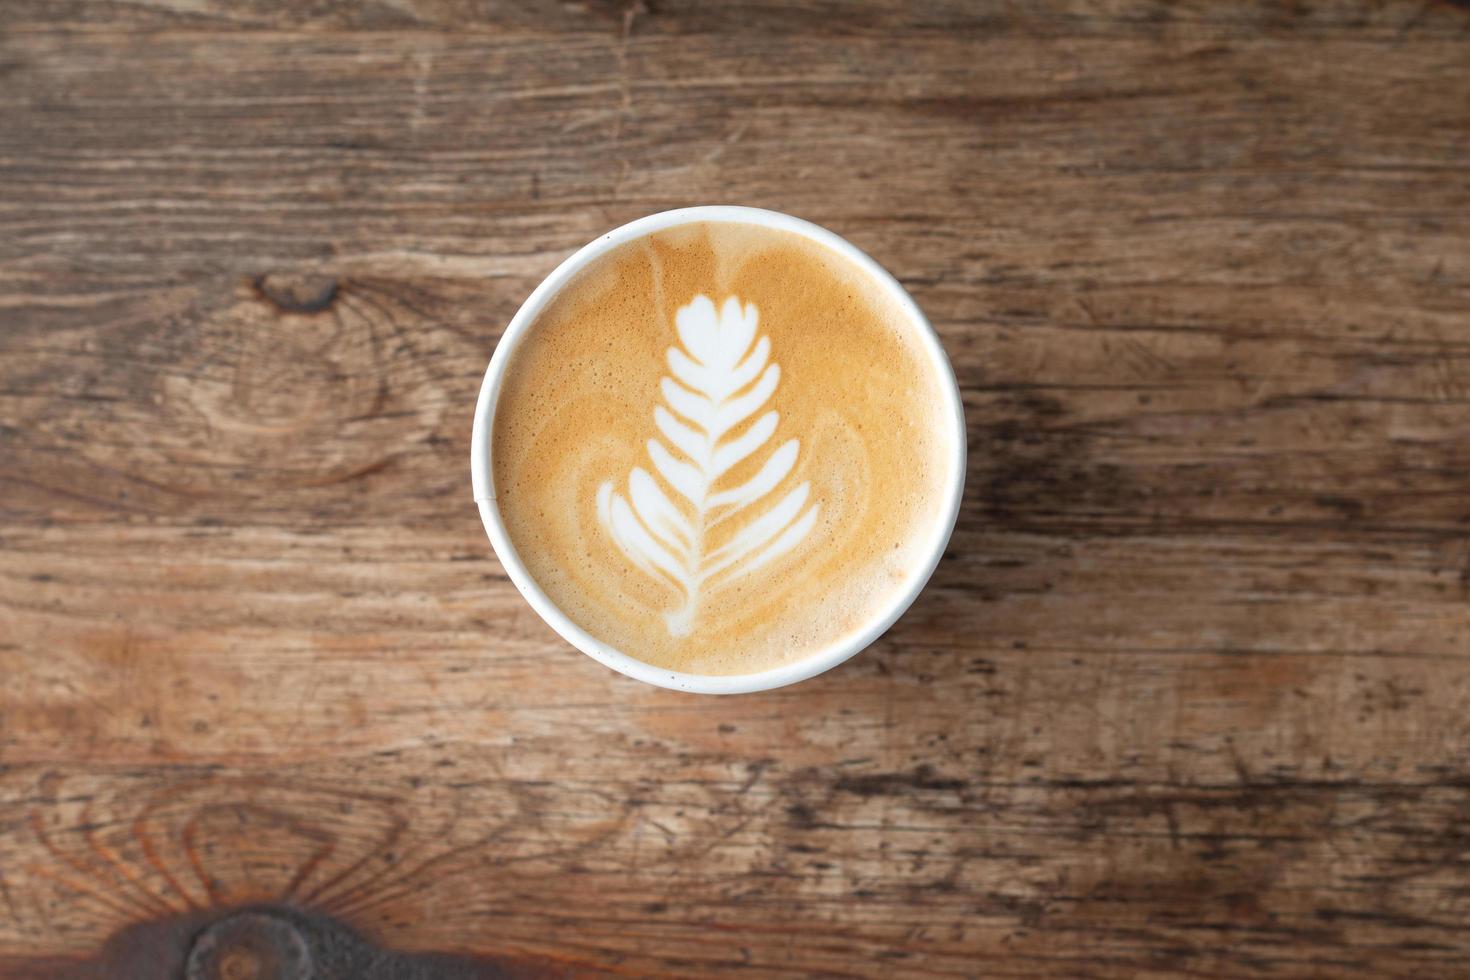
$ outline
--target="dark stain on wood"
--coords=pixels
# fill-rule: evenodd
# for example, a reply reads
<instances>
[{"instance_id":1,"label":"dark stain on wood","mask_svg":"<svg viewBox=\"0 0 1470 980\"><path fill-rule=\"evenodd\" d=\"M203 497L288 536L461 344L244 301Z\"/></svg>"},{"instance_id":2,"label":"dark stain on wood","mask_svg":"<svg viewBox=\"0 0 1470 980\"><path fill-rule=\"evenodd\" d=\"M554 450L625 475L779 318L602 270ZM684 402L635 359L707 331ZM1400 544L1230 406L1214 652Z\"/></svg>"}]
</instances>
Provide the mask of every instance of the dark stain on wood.
<instances>
[{"instance_id":1,"label":"dark stain on wood","mask_svg":"<svg viewBox=\"0 0 1470 980\"><path fill-rule=\"evenodd\" d=\"M78 962L36 962L28 965L31 980L266 980L563 980L610 975L596 968L521 959L512 956L482 957L399 953L378 948L350 929L326 916L290 906L252 906L244 908L202 911L183 916L132 925L106 940L95 959Z\"/></svg>"},{"instance_id":2,"label":"dark stain on wood","mask_svg":"<svg viewBox=\"0 0 1470 980\"><path fill-rule=\"evenodd\" d=\"M874 773L855 776L838 776L833 784L834 790L865 797L885 795L909 796L916 791L944 791L957 792L967 788L966 780L938 778L930 765L920 765L913 772L899 773Z\"/></svg>"},{"instance_id":3,"label":"dark stain on wood","mask_svg":"<svg viewBox=\"0 0 1470 980\"><path fill-rule=\"evenodd\" d=\"M331 277L272 274L255 277L251 284L261 297L282 312L303 315L317 314L330 310L337 299L340 286L337 280Z\"/></svg>"}]
</instances>

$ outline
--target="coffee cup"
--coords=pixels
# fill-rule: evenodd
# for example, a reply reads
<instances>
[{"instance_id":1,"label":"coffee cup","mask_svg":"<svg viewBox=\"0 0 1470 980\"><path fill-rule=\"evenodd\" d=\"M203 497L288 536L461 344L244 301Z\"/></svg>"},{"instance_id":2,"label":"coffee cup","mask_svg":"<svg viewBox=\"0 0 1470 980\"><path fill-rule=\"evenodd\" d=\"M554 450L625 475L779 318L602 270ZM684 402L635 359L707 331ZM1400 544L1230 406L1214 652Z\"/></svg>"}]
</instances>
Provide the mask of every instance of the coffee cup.
<instances>
[{"instance_id":1,"label":"coffee cup","mask_svg":"<svg viewBox=\"0 0 1470 980\"><path fill-rule=\"evenodd\" d=\"M660 687L696 693L745 693L781 687L829 670L869 646L905 612L930 578L952 534L963 491L966 447L963 409L953 372L935 331L906 291L877 262L835 233L785 213L714 205L651 214L605 234L566 259L532 293L509 323L490 360L475 411L471 454L472 488L487 534L510 580L551 628L574 647L613 670Z\"/></svg>"}]
</instances>

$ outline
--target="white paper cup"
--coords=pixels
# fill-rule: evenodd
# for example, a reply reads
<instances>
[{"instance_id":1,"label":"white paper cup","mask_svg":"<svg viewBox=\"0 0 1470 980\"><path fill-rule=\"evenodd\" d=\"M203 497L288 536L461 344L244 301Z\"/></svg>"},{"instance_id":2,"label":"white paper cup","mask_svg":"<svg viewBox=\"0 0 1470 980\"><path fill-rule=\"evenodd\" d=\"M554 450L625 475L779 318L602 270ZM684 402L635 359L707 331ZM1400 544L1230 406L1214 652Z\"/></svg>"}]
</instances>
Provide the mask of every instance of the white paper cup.
<instances>
[{"instance_id":1,"label":"white paper cup","mask_svg":"<svg viewBox=\"0 0 1470 980\"><path fill-rule=\"evenodd\" d=\"M951 536L961 502L965 475L966 445L963 407L950 362L929 322L902 286L869 256L834 233L808 222L780 212L737 206L703 206L657 213L628 223L589 243L559 265L532 293L512 319L491 358L477 402L472 435L471 462L473 493L493 548L512 582L536 611L568 643L608 667L630 677L664 688L706 694L748 693L776 688L812 677L846 661L878 639L915 600L934 571ZM694 222L728 222L758 225L802 235L848 258L888 292L911 320L937 378L945 406L940 415L953 448L953 475L938 503L923 552L926 557L862 629L792 663L755 673L735 675L706 675L672 671L643 662L596 639L568 618L533 580L508 537L497 506L491 455L491 437L499 393L512 352L523 342L540 312L577 273L616 246L667 228Z\"/></svg>"}]
</instances>

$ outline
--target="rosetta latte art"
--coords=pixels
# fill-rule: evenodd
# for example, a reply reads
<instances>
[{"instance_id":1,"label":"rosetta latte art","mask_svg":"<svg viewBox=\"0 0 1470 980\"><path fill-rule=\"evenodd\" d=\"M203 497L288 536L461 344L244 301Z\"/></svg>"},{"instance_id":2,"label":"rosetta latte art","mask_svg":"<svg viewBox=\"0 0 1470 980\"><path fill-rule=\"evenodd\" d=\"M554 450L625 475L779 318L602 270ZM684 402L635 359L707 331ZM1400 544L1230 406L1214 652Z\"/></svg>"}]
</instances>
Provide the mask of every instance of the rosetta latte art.
<instances>
[{"instance_id":1,"label":"rosetta latte art","mask_svg":"<svg viewBox=\"0 0 1470 980\"><path fill-rule=\"evenodd\" d=\"M629 474L626 497L608 480L596 493L599 521L632 565L680 593L681 601L665 617L670 635L683 637L692 631L702 598L792 550L813 530L820 510L806 481L784 492L771 507L758 506L773 497L797 464L800 440L788 439L771 451L757 471L736 486L722 486L722 479L738 464L766 448L778 428L779 413L771 409L746 425L768 402L781 380L780 366L772 361L769 337L757 335L759 310L731 295L718 310L710 298L700 294L676 313L675 322L680 345L667 349L668 375L660 380L663 402L653 409L653 421L662 439L650 438L646 446L654 473L637 466Z\"/></svg>"},{"instance_id":2,"label":"rosetta latte art","mask_svg":"<svg viewBox=\"0 0 1470 980\"><path fill-rule=\"evenodd\" d=\"M494 409L489 451L492 496L507 538L539 593L594 643L670 673L733 677L786 667L868 629L926 573L938 523L944 521L964 435L946 387L949 379L930 359L926 329L871 271L819 242L791 231L731 221L708 221L660 230L614 247L568 278L539 310L507 357Z\"/></svg>"}]
</instances>

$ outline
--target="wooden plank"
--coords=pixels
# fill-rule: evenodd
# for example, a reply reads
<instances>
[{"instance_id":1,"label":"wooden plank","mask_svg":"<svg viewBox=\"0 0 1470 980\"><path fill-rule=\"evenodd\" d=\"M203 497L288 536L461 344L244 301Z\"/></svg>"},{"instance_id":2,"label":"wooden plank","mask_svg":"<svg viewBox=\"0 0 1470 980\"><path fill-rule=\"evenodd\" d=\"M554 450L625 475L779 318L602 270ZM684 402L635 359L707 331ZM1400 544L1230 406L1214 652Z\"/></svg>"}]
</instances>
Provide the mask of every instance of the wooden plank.
<instances>
[{"instance_id":1,"label":"wooden plank","mask_svg":"<svg viewBox=\"0 0 1470 980\"><path fill-rule=\"evenodd\" d=\"M0 976L111 976L155 947L178 959L201 922L238 903L287 902L333 917L394 950L453 952L522 972L888 976L1460 976L1465 957L1470 746L1470 440L1470 179L1470 16L1457 4L741 4L185 3L18 3L0 10L0 772ZM848 235L908 284L943 336L964 391L972 462L957 534L928 591L874 648L833 673L782 691L729 699L690 698L624 681L558 642L503 578L468 497L468 419L488 355L517 304L568 251L619 222L666 207L723 200L788 209Z\"/></svg>"},{"instance_id":2,"label":"wooden plank","mask_svg":"<svg viewBox=\"0 0 1470 980\"><path fill-rule=\"evenodd\" d=\"M1394 41L1432 35L1463 37L1463 20L1454 1L1438 3L1395 2L1368 4L1346 0L1320 0L1286 6L1262 0L1223 5L1203 0L1008 0L979 4L958 0L917 0L897 5L879 0L803 0L798 4L767 0L577 0L573 2L493 0L370 0L363 2L324 0L307 5L284 0L252 0L246 5L223 0L129 0L125 3L90 3L85 0L11 0L3 14L15 29L81 31L209 30L214 31L520 31L532 33L627 30L641 34L801 34L812 36L871 34L905 36L916 33L1010 33L1047 38L1063 36L1148 37L1201 31L1248 39L1272 36L1309 39L1336 33Z\"/></svg>"}]
</instances>

